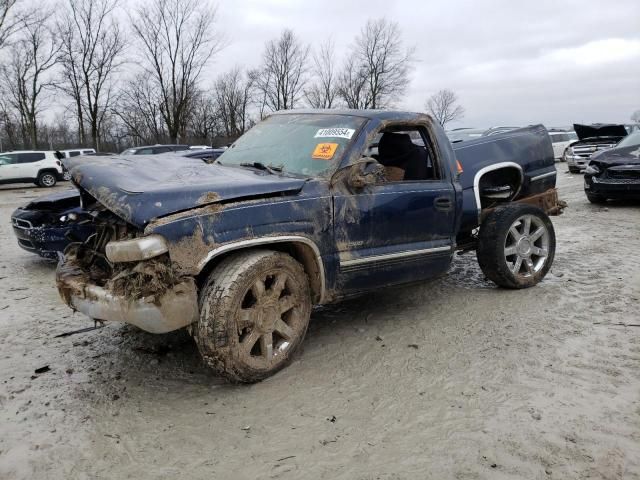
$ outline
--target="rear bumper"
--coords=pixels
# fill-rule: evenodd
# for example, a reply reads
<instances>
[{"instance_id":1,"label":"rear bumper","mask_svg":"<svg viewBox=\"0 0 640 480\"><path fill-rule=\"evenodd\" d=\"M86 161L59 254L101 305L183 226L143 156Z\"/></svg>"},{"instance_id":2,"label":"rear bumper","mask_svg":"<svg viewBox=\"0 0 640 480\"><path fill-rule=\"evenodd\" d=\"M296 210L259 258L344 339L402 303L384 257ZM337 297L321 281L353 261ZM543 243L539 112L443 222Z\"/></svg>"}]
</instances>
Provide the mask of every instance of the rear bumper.
<instances>
[{"instance_id":1,"label":"rear bumper","mask_svg":"<svg viewBox=\"0 0 640 480\"><path fill-rule=\"evenodd\" d=\"M57 270L57 284L59 292L64 302L73 309L81 312L93 319L128 323L151 333L163 333L179 329L197 321L199 315L195 280L188 278L162 292L162 294L135 299L128 298L123 295L116 295L105 288L96 284L79 268L73 263L73 259L64 258L59 264Z\"/></svg>"}]
</instances>

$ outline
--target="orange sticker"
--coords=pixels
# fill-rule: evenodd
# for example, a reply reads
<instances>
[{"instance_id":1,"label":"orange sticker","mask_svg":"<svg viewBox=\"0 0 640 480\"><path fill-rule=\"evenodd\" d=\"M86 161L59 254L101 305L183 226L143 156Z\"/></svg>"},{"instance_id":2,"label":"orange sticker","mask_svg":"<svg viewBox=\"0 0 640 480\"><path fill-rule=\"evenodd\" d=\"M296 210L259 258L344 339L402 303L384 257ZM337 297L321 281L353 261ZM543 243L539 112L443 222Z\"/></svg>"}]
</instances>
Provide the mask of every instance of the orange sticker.
<instances>
[{"instance_id":1,"label":"orange sticker","mask_svg":"<svg viewBox=\"0 0 640 480\"><path fill-rule=\"evenodd\" d=\"M339 145L338 143L319 143L315 148L312 155L312 159L330 160L332 159Z\"/></svg>"}]
</instances>

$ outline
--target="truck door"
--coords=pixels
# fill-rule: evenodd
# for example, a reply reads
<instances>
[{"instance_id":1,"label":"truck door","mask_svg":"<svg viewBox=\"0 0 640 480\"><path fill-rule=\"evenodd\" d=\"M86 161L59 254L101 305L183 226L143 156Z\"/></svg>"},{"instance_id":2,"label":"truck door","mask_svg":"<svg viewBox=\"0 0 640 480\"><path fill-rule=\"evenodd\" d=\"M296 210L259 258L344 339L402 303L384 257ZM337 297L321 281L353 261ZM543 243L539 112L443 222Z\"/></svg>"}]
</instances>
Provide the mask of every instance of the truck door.
<instances>
[{"instance_id":1,"label":"truck door","mask_svg":"<svg viewBox=\"0 0 640 480\"><path fill-rule=\"evenodd\" d=\"M383 132L378 147L377 159L387 170L387 181L350 193L337 191L334 195L334 234L339 255L339 289L346 294L390 285L423 280L442 274L448 269L453 253L456 223L456 193L450 177L439 163L426 129L415 128Z\"/></svg>"}]
</instances>

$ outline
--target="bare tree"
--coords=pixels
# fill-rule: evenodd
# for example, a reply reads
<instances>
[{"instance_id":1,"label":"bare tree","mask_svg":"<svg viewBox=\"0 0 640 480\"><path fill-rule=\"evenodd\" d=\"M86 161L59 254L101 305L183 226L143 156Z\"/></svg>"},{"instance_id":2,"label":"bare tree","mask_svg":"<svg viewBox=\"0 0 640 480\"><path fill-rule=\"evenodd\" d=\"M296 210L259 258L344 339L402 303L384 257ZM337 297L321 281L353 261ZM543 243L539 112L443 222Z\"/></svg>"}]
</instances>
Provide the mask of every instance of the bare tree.
<instances>
[{"instance_id":1,"label":"bare tree","mask_svg":"<svg viewBox=\"0 0 640 480\"><path fill-rule=\"evenodd\" d=\"M86 119L89 128L92 144L96 150L100 148L99 142L100 128L113 98L113 89L114 77L122 61L122 55L124 48L124 39L117 22L112 19L118 0L68 0L66 11L60 22L59 29L62 39L61 61L65 77L64 90L74 101L78 123L80 142L86 143L85 124Z\"/></svg>"},{"instance_id":2,"label":"bare tree","mask_svg":"<svg viewBox=\"0 0 640 480\"><path fill-rule=\"evenodd\" d=\"M303 44L290 29L284 29L279 38L266 42L262 65L255 76L256 87L262 94L263 107L273 111L292 109L301 96L306 82L305 78L307 59L309 52L309 46Z\"/></svg>"},{"instance_id":3,"label":"bare tree","mask_svg":"<svg viewBox=\"0 0 640 480\"><path fill-rule=\"evenodd\" d=\"M631 116L630 119L635 122L638 123L640 123L640 110L636 110Z\"/></svg>"},{"instance_id":4,"label":"bare tree","mask_svg":"<svg viewBox=\"0 0 640 480\"><path fill-rule=\"evenodd\" d=\"M209 93L210 92L200 91L195 95L195 99L192 106L191 111L189 124L192 137L199 143L203 143L211 144L211 140L215 133L218 124L218 120L215 101Z\"/></svg>"},{"instance_id":5,"label":"bare tree","mask_svg":"<svg viewBox=\"0 0 640 480\"><path fill-rule=\"evenodd\" d=\"M124 124L128 136L132 137L135 142L160 143L166 140L165 122L161 113L161 108L157 101L161 96L159 89L156 84L149 82L144 74L139 74L125 84L119 95L114 108L110 112Z\"/></svg>"},{"instance_id":6,"label":"bare tree","mask_svg":"<svg viewBox=\"0 0 640 480\"><path fill-rule=\"evenodd\" d=\"M329 40L320 46L318 51L313 54L313 61L312 76L317 80L309 88L304 90L304 94L307 101L312 108L325 108L329 109L334 107L338 93L335 63L334 43Z\"/></svg>"},{"instance_id":7,"label":"bare tree","mask_svg":"<svg viewBox=\"0 0 640 480\"><path fill-rule=\"evenodd\" d=\"M16 30L20 23L20 19L16 14L16 5L19 0L0 0L0 49L4 45L7 40Z\"/></svg>"},{"instance_id":8,"label":"bare tree","mask_svg":"<svg viewBox=\"0 0 640 480\"><path fill-rule=\"evenodd\" d=\"M368 84L368 79L366 70L358 61L355 55L351 54L347 59L338 80L337 92L348 108L355 109L367 109L371 108L372 101L371 94Z\"/></svg>"},{"instance_id":9,"label":"bare tree","mask_svg":"<svg viewBox=\"0 0 640 480\"><path fill-rule=\"evenodd\" d=\"M2 92L0 92L0 124L2 127L2 131L0 131L0 152L5 149L10 150L17 149L21 142L19 139L19 122L12 107L9 102L5 101L3 98Z\"/></svg>"},{"instance_id":10,"label":"bare tree","mask_svg":"<svg viewBox=\"0 0 640 480\"><path fill-rule=\"evenodd\" d=\"M250 75L245 75L238 66L229 72L220 76L215 83L214 88L214 95L217 115L221 125L223 134L227 137L238 137L244 133L249 125L248 110L251 99L254 78Z\"/></svg>"},{"instance_id":11,"label":"bare tree","mask_svg":"<svg viewBox=\"0 0 640 480\"><path fill-rule=\"evenodd\" d=\"M447 89L442 89L428 99L425 106L428 112L444 127L448 123L463 118L465 110L462 106L458 104L458 98L454 91Z\"/></svg>"},{"instance_id":12,"label":"bare tree","mask_svg":"<svg viewBox=\"0 0 640 480\"><path fill-rule=\"evenodd\" d=\"M215 34L214 23L216 16L216 9L205 0L153 0L143 3L132 20L132 26L142 48L140 63L159 96L157 100L162 118L165 124L171 141L176 142L178 137L186 129L191 105L198 90L198 83L202 72L214 54L222 48L222 38Z\"/></svg>"},{"instance_id":13,"label":"bare tree","mask_svg":"<svg viewBox=\"0 0 640 480\"><path fill-rule=\"evenodd\" d=\"M398 24L384 19L368 21L356 39L350 55L345 66L345 70L341 76L340 94L348 105L358 105L351 108L385 108L389 106L402 95L408 83L408 76L413 58L414 48L403 49L401 34Z\"/></svg>"},{"instance_id":14,"label":"bare tree","mask_svg":"<svg viewBox=\"0 0 640 480\"><path fill-rule=\"evenodd\" d=\"M56 37L49 26L48 20L51 16L50 12L39 11L31 17L22 19L20 25L21 35L12 47L11 56L8 62L2 66L2 72L1 81L9 102L18 115L24 144L36 149L38 144L38 133L37 120L46 96L46 91L54 85L54 79L47 74L57 63L59 47Z\"/></svg>"}]
</instances>

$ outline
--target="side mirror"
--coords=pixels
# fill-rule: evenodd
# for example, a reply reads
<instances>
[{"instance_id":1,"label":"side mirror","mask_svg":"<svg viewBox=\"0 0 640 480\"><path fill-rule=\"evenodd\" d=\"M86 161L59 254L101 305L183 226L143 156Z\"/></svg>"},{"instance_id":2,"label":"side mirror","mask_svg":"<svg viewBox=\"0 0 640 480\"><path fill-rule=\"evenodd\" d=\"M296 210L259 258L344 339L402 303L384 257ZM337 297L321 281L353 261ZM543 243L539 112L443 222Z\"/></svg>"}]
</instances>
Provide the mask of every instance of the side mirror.
<instances>
[{"instance_id":1,"label":"side mirror","mask_svg":"<svg viewBox=\"0 0 640 480\"><path fill-rule=\"evenodd\" d=\"M382 183L386 180L386 174L385 167L372 157L364 157L357 162L351 165L347 180L349 187L356 189L361 189L367 186Z\"/></svg>"}]
</instances>

